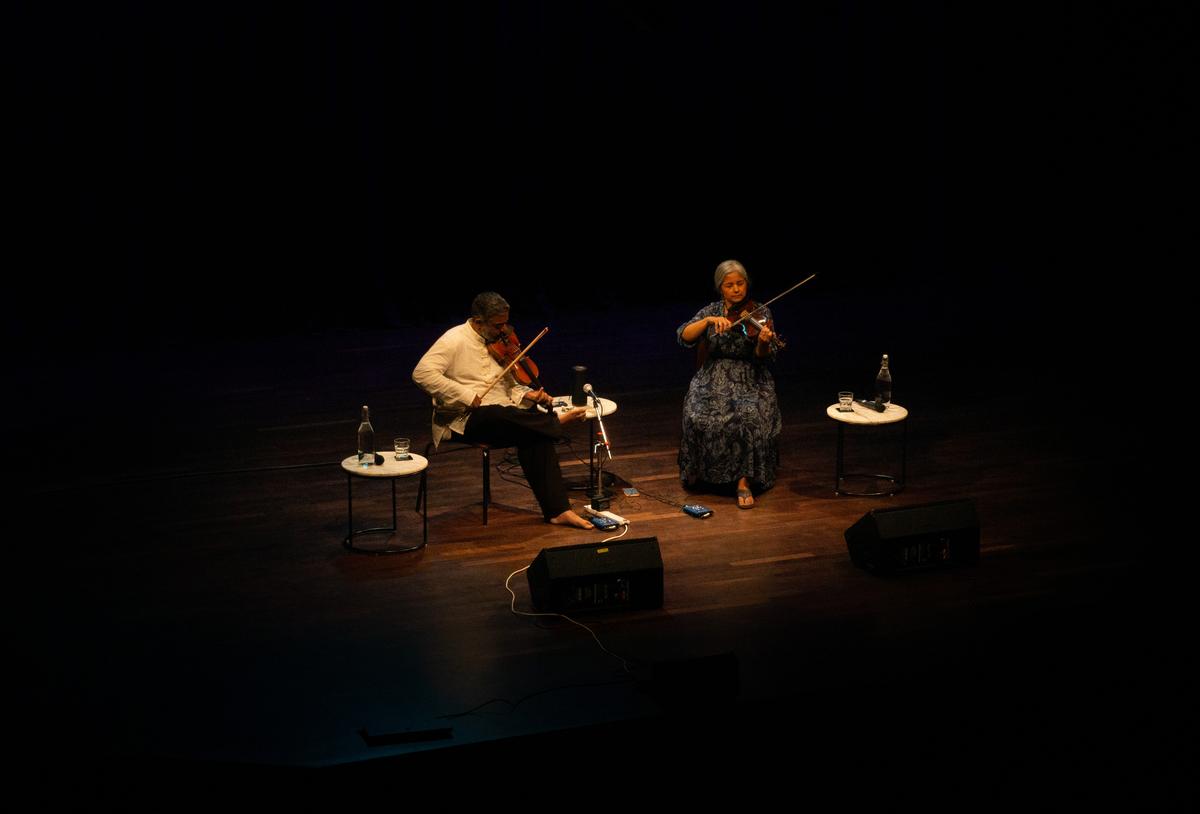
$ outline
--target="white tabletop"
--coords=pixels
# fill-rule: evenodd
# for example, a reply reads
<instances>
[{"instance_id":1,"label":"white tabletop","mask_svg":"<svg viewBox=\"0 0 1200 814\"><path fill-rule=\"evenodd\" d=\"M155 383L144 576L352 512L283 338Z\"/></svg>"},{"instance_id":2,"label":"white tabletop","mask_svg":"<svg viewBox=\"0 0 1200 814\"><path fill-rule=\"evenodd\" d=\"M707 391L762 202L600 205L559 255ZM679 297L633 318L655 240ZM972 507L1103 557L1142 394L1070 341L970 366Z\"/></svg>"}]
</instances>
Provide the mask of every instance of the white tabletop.
<instances>
[{"instance_id":1,"label":"white tabletop","mask_svg":"<svg viewBox=\"0 0 1200 814\"><path fill-rule=\"evenodd\" d=\"M341 463L342 468L349 473L357 476L379 478L392 478L403 477L417 474L426 469L429 461L423 456L411 453L411 460L396 461L394 450L380 451L383 456L385 462L381 465L361 466L357 454L346 458Z\"/></svg>"},{"instance_id":2,"label":"white tabletop","mask_svg":"<svg viewBox=\"0 0 1200 814\"><path fill-rule=\"evenodd\" d=\"M618 406L616 402L606 398L600 397L599 400L602 410L602 416L607 417L617 412ZM571 403L571 395L553 397L556 404L563 403L566 406L555 406L554 409L556 413L562 414L574 408ZM587 410L586 417L591 419L596 417L595 410L592 403L591 397L587 397Z\"/></svg>"},{"instance_id":3,"label":"white tabletop","mask_svg":"<svg viewBox=\"0 0 1200 814\"><path fill-rule=\"evenodd\" d=\"M907 409L895 403L888 403L884 412L878 412L854 402L850 412L842 412L838 410L838 404L832 404L827 409L827 416L843 423L861 425L871 425L895 423L906 419L908 415Z\"/></svg>"}]
</instances>

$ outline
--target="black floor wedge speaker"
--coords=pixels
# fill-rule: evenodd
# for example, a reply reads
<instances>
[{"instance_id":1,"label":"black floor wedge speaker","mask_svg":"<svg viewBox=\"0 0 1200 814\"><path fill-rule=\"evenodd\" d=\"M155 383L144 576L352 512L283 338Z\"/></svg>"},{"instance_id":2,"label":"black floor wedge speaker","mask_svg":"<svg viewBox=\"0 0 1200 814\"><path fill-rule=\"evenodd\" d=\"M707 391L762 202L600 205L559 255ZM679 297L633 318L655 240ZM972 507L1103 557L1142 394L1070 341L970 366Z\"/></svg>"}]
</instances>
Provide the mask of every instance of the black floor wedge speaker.
<instances>
[{"instance_id":1,"label":"black floor wedge speaker","mask_svg":"<svg viewBox=\"0 0 1200 814\"><path fill-rule=\"evenodd\" d=\"M976 563L979 557L979 524L974 504L969 500L954 500L870 511L844 532L851 560L860 567L876 573L887 573Z\"/></svg>"},{"instance_id":2,"label":"black floor wedge speaker","mask_svg":"<svg viewBox=\"0 0 1200 814\"><path fill-rule=\"evenodd\" d=\"M567 612L571 611L632 609L661 607L663 602L663 566L657 537L646 537L600 544L586 544L542 549L526 572L534 606L539 611Z\"/></svg>"}]
</instances>

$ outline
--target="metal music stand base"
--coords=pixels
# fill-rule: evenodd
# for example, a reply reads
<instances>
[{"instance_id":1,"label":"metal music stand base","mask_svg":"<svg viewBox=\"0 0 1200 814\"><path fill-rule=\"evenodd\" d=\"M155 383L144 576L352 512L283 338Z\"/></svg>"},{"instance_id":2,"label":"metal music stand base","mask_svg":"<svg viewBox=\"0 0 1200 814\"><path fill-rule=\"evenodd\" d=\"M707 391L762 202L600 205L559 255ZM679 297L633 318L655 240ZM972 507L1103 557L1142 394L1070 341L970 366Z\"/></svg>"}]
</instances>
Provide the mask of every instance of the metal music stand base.
<instances>
[{"instance_id":1,"label":"metal music stand base","mask_svg":"<svg viewBox=\"0 0 1200 814\"><path fill-rule=\"evenodd\" d=\"M573 480L566 485L569 490L583 490L589 499L598 498L612 498L616 493L606 488L614 485L616 480L615 475L610 472L604 472L601 465L597 478L597 459L596 444L592 444L589 451L589 474L586 480ZM589 419L589 437L594 439L596 435L595 429L596 419Z\"/></svg>"},{"instance_id":2,"label":"metal music stand base","mask_svg":"<svg viewBox=\"0 0 1200 814\"><path fill-rule=\"evenodd\" d=\"M590 476L586 478L578 478L566 481L566 486L569 490L586 492L588 497L595 497L595 477ZM602 477L603 485L600 496L610 497L615 494L606 487L613 487L616 481L616 476L610 472L604 472Z\"/></svg>"}]
</instances>

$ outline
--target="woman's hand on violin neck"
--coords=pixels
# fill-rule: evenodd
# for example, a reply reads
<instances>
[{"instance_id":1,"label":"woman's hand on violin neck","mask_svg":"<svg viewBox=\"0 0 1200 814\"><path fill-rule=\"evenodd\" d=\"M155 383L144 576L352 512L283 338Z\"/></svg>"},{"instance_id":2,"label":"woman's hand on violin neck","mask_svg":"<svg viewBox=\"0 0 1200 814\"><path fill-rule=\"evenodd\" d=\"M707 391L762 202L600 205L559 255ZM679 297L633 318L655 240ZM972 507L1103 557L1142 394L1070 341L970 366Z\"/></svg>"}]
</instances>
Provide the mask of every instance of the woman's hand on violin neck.
<instances>
[{"instance_id":1,"label":"woman's hand on violin neck","mask_svg":"<svg viewBox=\"0 0 1200 814\"><path fill-rule=\"evenodd\" d=\"M707 317L708 323L714 330L714 334L720 334L730 329L732 324L730 320L723 316L712 316Z\"/></svg>"}]
</instances>

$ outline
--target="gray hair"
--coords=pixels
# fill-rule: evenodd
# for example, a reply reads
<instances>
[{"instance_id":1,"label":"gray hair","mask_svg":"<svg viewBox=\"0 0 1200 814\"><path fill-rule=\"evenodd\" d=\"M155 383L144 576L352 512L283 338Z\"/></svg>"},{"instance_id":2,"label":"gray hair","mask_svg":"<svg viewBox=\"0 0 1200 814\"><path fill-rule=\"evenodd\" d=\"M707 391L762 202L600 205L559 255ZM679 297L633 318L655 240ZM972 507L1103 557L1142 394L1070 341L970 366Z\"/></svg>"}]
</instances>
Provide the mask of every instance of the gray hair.
<instances>
[{"instance_id":1,"label":"gray hair","mask_svg":"<svg viewBox=\"0 0 1200 814\"><path fill-rule=\"evenodd\" d=\"M739 273L745 278L748 288L752 283L750 276L743 265L737 260L730 259L722 262L718 265L714 274L714 288L719 291L723 281L726 276L732 273Z\"/></svg>"},{"instance_id":2,"label":"gray hair","mask_svg":"<svg viewBox=\"0 0 1200 814\"><path fill-rule=\"evenodd\" d=\"M475 297L471 305L470 316L474 319L488 320L500 314L510 311L509 303L500 295L494 292L482 292Z\"/></svg>"}]
</instances>

